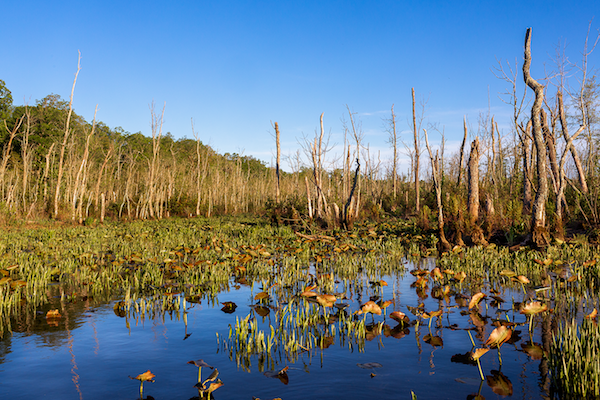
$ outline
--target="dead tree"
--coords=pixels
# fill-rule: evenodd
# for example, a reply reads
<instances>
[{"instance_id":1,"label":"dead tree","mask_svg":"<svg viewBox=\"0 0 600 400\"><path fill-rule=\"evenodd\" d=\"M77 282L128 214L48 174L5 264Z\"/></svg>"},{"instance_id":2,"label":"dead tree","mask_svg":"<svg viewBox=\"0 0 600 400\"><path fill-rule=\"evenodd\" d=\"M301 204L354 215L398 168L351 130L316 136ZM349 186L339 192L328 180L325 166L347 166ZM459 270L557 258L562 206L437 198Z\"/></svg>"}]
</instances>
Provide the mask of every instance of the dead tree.
<instances>
[{"instance_id":1,"label":"dead tree","mask_svg":"<svg viewBox=\"0 0 600 400\"><path fill-rule=\"evenodd\" d=\"M458 171L457 186L460 187L462 177L464 160L464 148L466 143L468 131L467 132L466 117L463 118L464 135L460 150L460 154L459 161Z\"/></svg>"},{"instance_id":2,"label":"dead tree","mask_svg":"<svg viewBox=\"0 0 600 400\"><path fill-rule=\"evenodd\" d=\"M531 59L531 28L528 28L526 33L523 70L524 82L535 92L535 99L531 111L531 115L533 134L537 158L536 164L537 176L537 190L532 209L532 216L530 229L533 243L536 248L544 248L548 246L549 240L546 224L546 202L548 195L548 189L547 168L546 163L547 155L546 146L543 134L540 115L544 97L544 87L533 78L530 73Z\"/></svg>"},{"instance_id":3,"label":"dead tree","mask_svg":"<svg viewBox=\"0 0 600 400\"><path fill-rule=\"evenodd\" d=\"M468 164L468 197L467 204L470 234L473 244L478 245L488 245L483 235L483 232L479 225L479 170L480 148L479 139L477 136L472 143Z\"/></svg>"},{"instance_id":4,"label":"dead tree","mask_svg":"<svg viewBox=\"0 0 600 400\"><path fill-rule=\"evenodd\" d=\"M277 122L274 123L274 128L276 135L276 201L279 205L280 201L280 135L279 126Z\"/></svg>"},{"instance_id":5,"label":"dead tree","mask_svg":"<svg viewBox=\"0 0 600 400\"><path fill-rule=\"evenodd\" d=\"M578 173L579 182L581 193L588 194L588 186L586 180L585 173L580 159L575 146L570 146L570 151L575 165ZM559 120L561 124L563 136L566 142L569 142L569 137L567 121L566 115L563 103L562 92L559 90L557 93L558 110L559 114Z\"/></svg>"},{"instance_id":6,"label":"dead tree","mask_svg":"<svg viewBox=\"0 0 600 400\"><path fill-rule=\"evenodd\" d=\"M442 187L441 172L439 164L439 157L436 151L435 159L429 145L427 132L424 128L424 134L426 145L430 158L432 169L432 173L436 195L436 199L438 212L438 228L439 248L440 252L449 251L451 247L445 236L444 229L443 204L442 203Z\"/></svg>"},{"instance_id":7,"label":"dead tree","mask_svg":"<svg viewBox=\"0 0 600 400\"><path fill-rule=\"evenodd\" d=\"M66 122L62 145L61 146L59 160L57 181L56 184L54 200L54 217L57 218L59 211L59 199L60 195L63 172L64 156L70 133L70 122L73 110L72 106L74 91L78 75L80 71L80 64L81 56L79 52L77 72L76 71L75 75L72 87L69 104L69 108Z\"/></svg>"},{"instance_id":8,"label":"dead tree","mask_svg":"<svg viewBox=\"0 0 600 400\"><path fill-rule=\"evenodd\" d=\"M414 144L414 175L415 197L415 210L418 214L420 210L420 196L419 161L419 157L420 153L419 146L418 131L416 121L415 98L415 92L413 87L412 90L412 110L413 122Z\"/></svg>"}]
</instances>

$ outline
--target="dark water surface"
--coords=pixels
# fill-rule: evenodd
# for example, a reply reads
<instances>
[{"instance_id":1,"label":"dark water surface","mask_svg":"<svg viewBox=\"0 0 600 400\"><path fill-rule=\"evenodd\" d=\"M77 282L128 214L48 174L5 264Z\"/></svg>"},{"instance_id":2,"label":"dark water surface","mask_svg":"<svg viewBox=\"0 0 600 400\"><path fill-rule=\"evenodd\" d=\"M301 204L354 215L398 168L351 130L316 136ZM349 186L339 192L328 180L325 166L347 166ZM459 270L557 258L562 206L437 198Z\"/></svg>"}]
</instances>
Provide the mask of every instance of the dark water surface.
<instances>
[{"instance_id":1,"label":"dark water surface","mask_svg":"<svg viewBox=\"0 0 600 400\"><path fill-rule=\"evenodd\" d=\"M198 304L185 304L187 328L183 316L183 300L179 310L148 317L119 317L113 309L115 302L97 305L83 300L67 301L58 299L39 313L26 332L7 334L0 342L0 399L139 399L139 381L128 379L149 370L156 375L155 383L144 383L144 397L151 396L155 399L190 399L199 395L193 386L197 380L198 369L186 362L200 359L217 368L224 385L212 394L215 399L297 399L410 399L412 390L420 399L464 399L479 392L486 399L504 398L533 399L547 397L548 384L544 361L537 355L542 349L542 328L549 328L540 316L537 320L532 342L540 347L527 347L530 340L527 325L516 326L521 338L513 344L504 344L500 350L503 363L500 368L497 350L492 349L480 359L486 380L482 382L476 365L451 362L452 356L469 352L472 346L466 329L475 327L470 314L460 315L468 307L458 307L453 296L448 303L430 297L419 299L412 285L416 278L406 272L382 278L389 284L383 290L383 300L396 300L387 309L387 315L395 310L405 312L413 322L405 336L399 339L381 334L365 342L363 352L356 346L341 344L338 336L327 349L316 348L300 354L295 362L286 361L284 355L277 361L277 370L287 366L288 384L264 374L268 366L261 366L257 357L251 357L249 367L237 366L221 343L229 334L229 325L234 326L236 317L243 318L252 312L267 334L269 318L274 319L274 310L265 318L258 316L250 307L259 288L244 286L217 295L218 302L232 301L239 305L233 314L221 312L222 305L204 299ZM427 320L422 320L417 333L414 323L417 319L405 306L416 306L422 301L427 311L437 310L441 303L448 312L432 321L431 334L442 339L444 345L434 346L423 340L429 332ZM490 322L498 316L489 298L478 307L481 315L489 317L483 329L471 331L478 348L494 328ZM370 298L370 293L365 292L343 301L350 304L350 313ZM522 301L523 292L506 291L499 294L507 301L501 307L511 309L511 300ZM63 316L54 324L46 319L45 312L57 307ZM397 324L388 317L367 315L366 321L385 321L392 329ZM525 315L509 311L511 322L526 323ZM380 367L369 369L358 367L358 363L379 363ZM206 378L211 371L204 367L202 374ZM220 335L221 345L217 343L216 332ZM434 268L431 263L424 268Z\"/></svg>"}]
</instances>

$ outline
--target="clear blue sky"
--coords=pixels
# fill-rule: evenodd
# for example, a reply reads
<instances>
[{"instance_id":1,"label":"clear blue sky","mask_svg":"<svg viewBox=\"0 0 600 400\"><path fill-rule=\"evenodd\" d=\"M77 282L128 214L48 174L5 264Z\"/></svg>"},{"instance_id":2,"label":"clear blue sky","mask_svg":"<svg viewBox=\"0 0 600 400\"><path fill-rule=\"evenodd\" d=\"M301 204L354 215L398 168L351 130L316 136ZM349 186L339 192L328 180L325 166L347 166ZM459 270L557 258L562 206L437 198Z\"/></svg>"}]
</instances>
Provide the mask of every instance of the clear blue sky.
<instances>
[{"instance_id":1,"label":"clear blue sky","mask_svg":"<svg viewBox=\"0 0 600 400\"><path fill-rule=\"evenodd\" d=\"M498 59L522 62L525 30L532 26L533 76L540 79L550 66L559 39L568 45L567 53L573 62L579 61L589 23L593 18L592 33L600 26L600 3L596 1L280 1L22 1L3 2L0 35L3 39L0 77L12 92L15 104L32 103L53 92L68 100L77 62L77 50L81 51L81 68L74 96L74 110L91 122L98 103L97 119L110 126L150 135L150 103L154 100L159 108L166 102L163 132L170 131L175 138L192 137L191 118L202 140L220 152L240 152L270 162L274 154L271 121L280 122L283 154L295 152L303 135L312 136L324 111L325 129L332 134L332 143L342 145L342 119L348 105L360 120L372 154L381 151L382 162L391 156L382 118L388 118L391 105L395 104L399 130L406 141L410 141L411 87L416 89L417 100L428 99L427 122L444 127L450 149L462 138L462 118L466 115L475 130L479 113L491 109L505 134L509 134L510 110L497 98L507 85L495 78L492 70ZM592 68L600 66L600 48L589 59ZM433 142L440 136L431 132Z\"/></svg>"}]
</instances>

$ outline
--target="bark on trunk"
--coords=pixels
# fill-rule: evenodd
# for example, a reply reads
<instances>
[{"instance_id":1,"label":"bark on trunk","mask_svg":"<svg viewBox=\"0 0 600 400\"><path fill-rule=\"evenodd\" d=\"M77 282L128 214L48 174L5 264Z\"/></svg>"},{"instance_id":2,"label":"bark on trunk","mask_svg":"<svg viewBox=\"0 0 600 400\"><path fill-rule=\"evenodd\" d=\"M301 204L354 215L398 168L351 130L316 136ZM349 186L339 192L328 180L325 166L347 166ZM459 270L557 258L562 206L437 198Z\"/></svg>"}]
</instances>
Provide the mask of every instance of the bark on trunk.
<instances>
[{"instance_id":1,"label":"bark on trunk","mask_svg":"<svg viewBox=\"0 0 600 400\"><path fill-rule=\"evenodd\" d=\"M476 245L487 245L487 242L484 237L483 232L479 224L479 161L480 155L479 140L477 137L472 143L468 166L468 201L467 201L469 221L469 229L472 243Z\"/></svg>"},{"instance_id":2,"label":"bark on trunk","mask_svg":"<svg viewBox=\"0 0 600 400\"><path fill-rule=\"evenodd\" d=\"M546 224L546 200L548 196L548 186L546 161L547 155L545 143L541 125L540 114L544 96L544 91L543 86L534 79L530 73L531 59L531 28L528 28L526 33L523 72L525 83L535 92L535 99L532 106L531 115L535 147L537 155L536 170L537 168L537 190L532 209L531 230L532 239L534 244L537 248L544 248L548 246L549 240Z\"/></svg>"}]
</instances>

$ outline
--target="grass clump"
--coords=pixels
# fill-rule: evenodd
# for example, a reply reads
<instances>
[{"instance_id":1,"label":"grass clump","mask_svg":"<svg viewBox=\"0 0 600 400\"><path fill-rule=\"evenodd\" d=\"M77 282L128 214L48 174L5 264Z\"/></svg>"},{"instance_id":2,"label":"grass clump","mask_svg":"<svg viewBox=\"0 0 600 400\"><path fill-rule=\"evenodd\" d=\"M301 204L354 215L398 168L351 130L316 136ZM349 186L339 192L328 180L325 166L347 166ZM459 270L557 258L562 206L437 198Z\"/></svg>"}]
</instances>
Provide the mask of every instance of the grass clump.
<instances>
[{"instance_id":1,"label":"grass clump","mask_svg":"<svg viewBox=\"0 0 600 400\"><path fill-rule=\"evenodd\" d=\"M561 325L552 342L549 357L549 363L554 390L564 399L600 398L600 328L595 321L585 320L580 325L573 321Z\"/></svg>"}]
</instances>

